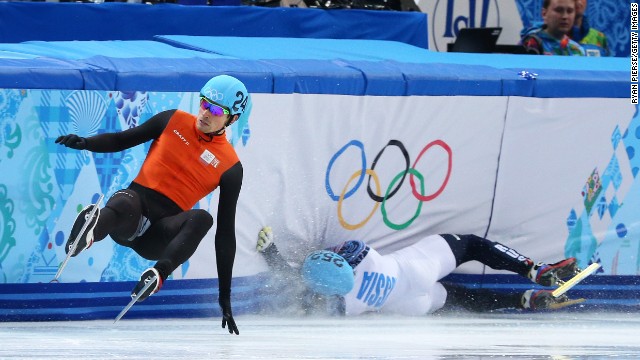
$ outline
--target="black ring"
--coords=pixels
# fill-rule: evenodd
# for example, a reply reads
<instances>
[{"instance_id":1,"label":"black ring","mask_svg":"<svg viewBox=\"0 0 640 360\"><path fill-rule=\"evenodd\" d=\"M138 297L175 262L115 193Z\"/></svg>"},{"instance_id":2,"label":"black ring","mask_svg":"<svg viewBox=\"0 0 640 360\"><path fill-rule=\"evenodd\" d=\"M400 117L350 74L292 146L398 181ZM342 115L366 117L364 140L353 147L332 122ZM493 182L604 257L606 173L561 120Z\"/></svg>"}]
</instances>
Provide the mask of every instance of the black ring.
<instances>
[{"instance_id":1,"label":"black ring","mask_svg":"<svg viewBox=\"0 0 640 360\"><path fill-rule=\"evenodd\" d=\"M400 150L405 158L406 166L402 178L394 189L391 191L386 199L390 199L399 189L403 183L408 172L410 167L410 162L409 155L405 147L402 142L398 140L392 139L382 148L373 161L371 166L371 170L374 170L377 162L385 150L389 146L397 146ZM374 193L370 186L371 176L369 176L367 187L367 191L371 199L378 202L381 202L385 200L385 198L379 196Z\"/></svg>"}]
</instances>

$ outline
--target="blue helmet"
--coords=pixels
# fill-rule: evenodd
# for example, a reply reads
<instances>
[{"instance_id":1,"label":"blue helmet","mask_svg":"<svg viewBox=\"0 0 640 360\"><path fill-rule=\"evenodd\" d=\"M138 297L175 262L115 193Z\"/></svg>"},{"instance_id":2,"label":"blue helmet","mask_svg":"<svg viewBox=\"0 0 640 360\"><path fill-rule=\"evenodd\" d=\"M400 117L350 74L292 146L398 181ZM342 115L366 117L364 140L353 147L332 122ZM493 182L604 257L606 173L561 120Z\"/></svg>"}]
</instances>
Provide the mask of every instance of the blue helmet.
<instances>
[{"instance_id":1,"label":"blue helmet","mask_svg":"<svg viewBox=\"0 0 640 360\"><path fill-rule=\"evenodd\" d=\"M302 277L308 288L317 293L328 296L335 295L343 296L350 292L354 286L354 276L353 269L343 257L334 252L323 250L319 250L311 253L305 258L301 271Z\"/></svg>"},{"instance_id":2,"label":"blue helmet","mask_svg":"<svg viewBox=\"0 0 640 360\"><path fill-rule=\"evenodd\" d=\"M239 115L237 122L236 120L238 130L234 133L241 134L248 123L248 119L252 108L252 102L251 97L244 84L239 80L234 77L227 75L221 75L211 78L202 88L199 94L210 100L229 109L231 115Z\"/></svg>"},{"instance_id":3,"label":"blue helmet","mask_svg":"<svg viewBox=\"0 0 640 360\"><path fill-rule=\"evenodd\" d=\"M350 240L338 245L327 249L338 254L347 260L354 270L367 255L370 249L371 248L362 241L358 240Z\"/></svg>"}]
</instances>

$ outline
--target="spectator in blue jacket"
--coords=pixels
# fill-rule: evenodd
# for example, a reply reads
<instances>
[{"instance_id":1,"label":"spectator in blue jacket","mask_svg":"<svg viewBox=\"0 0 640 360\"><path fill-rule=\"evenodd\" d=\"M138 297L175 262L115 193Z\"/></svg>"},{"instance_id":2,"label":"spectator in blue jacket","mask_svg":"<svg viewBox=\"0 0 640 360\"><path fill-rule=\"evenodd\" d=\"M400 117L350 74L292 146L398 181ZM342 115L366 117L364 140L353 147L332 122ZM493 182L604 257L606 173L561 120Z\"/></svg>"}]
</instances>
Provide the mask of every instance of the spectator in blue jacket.
<instances>
[{"instance_id":1,"label":"spectator in blue jacket","mask_svg":"<svg viewBox=\"0 0 640 360\"><path fill-rule=\"evenodd\" d=\"M576 5L576 0L544 0L542 10L542 16L544 23L522 31L521 36L522 36L521 43L529 54L552 55L584 56L585 52L582 46L569 38L568 33L573 26L575 17Z\"/></svg>"}]
</instances>

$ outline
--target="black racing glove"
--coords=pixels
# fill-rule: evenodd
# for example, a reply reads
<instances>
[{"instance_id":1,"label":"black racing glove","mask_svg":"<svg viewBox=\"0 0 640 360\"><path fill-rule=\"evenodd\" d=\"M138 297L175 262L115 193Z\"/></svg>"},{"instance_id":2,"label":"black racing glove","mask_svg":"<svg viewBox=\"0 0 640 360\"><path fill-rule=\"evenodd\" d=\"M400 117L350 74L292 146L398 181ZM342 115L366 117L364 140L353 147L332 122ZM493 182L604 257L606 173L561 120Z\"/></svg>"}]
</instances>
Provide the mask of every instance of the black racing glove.
<instances>
[{"instance_id":1,"label":"black racing glove","mask_svg":"<svg viewBox=\"0 0 640 360\"><path fill-rule=\"evenodd\" d=\"M228 324L228 329L229 333L239 335L238 329L232 315L231 304L230 298L226 297L225 298L219 297L219 304L221 308L222 312L222 328L225 328Z\"/></svg>"},{"instance_id":2,"label":"black racing glove","mask_svg":"<svg viewBox=\"0 0 640 360\"><path fill-rule=\"evenodd\" d=\"M87 139L74 134L67 134L69 135L59 136L55 141L55 143L63 145L69 148L80 150L86 149L87 143Z\"/></svg>"}]
</instances>

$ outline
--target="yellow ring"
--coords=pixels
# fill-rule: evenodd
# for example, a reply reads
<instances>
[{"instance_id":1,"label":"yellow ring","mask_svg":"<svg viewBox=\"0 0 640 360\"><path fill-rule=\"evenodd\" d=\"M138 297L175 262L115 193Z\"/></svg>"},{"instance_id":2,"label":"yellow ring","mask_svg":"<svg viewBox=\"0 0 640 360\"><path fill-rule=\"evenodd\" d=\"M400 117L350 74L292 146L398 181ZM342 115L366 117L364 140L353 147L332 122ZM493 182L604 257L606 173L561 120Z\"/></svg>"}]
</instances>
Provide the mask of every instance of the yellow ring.
<instances>
[{"instance_id":1,"label":"yellow ring","mask_svg":"<svg viewBox=\"0 0 640 360\"><path fill-rule=\"evenodd\" d=\"M351 177L347 182L338 200L338 206L337 210L339 222L345 229L350 230L355 230L365 225L370 219L376 211L381 204L378 202L374 201L374 208L370 213L364 220L359 223L353 225L346 222L342 214L342 203L350 183L361 175L362 170L357 170ZM376 173L371 169L366 169L365 173L373 178L376 188L376 195L381 196L381 189L378 177Z\"/></svg>"}]
</instances>

